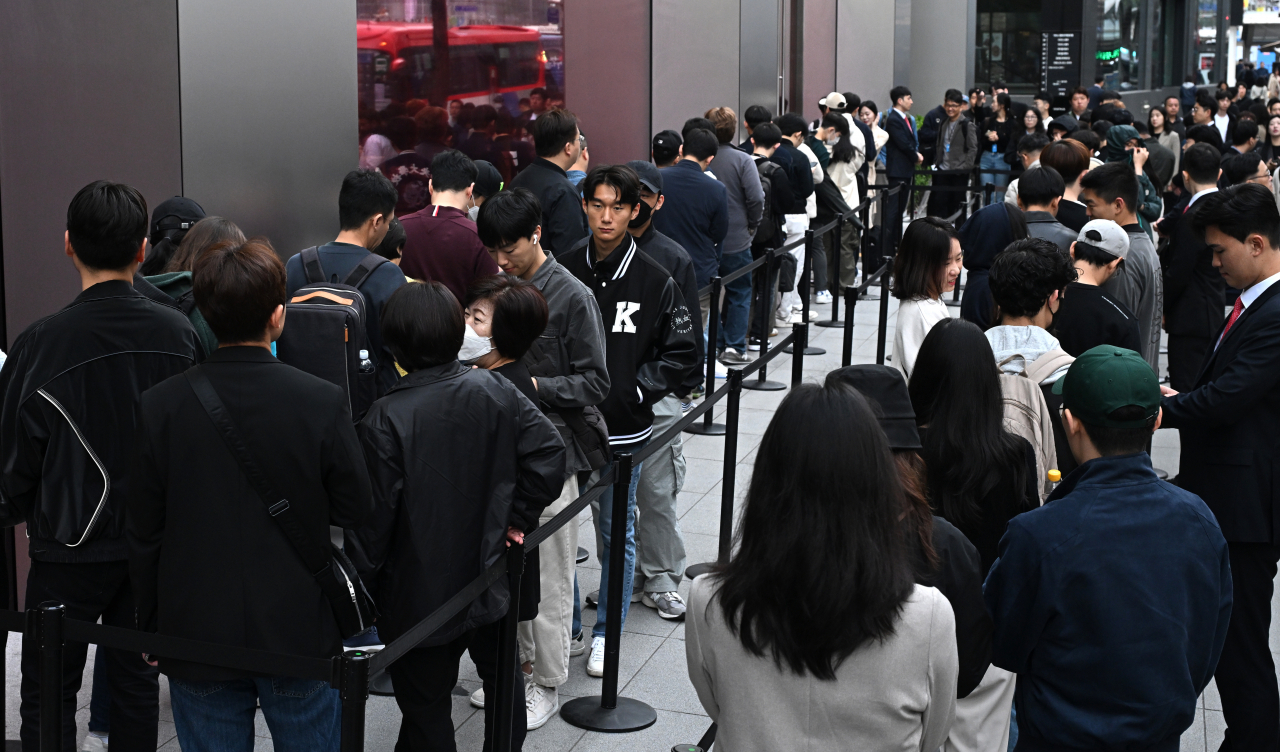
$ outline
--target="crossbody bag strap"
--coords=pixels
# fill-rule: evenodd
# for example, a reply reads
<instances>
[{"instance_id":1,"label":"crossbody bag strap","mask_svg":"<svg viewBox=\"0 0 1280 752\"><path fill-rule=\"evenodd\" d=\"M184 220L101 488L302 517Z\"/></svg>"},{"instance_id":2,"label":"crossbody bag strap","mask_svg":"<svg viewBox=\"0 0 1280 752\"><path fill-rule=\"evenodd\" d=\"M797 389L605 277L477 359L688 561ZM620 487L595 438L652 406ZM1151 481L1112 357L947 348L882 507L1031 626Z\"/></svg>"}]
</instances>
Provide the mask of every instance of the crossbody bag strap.
<instances>
[{"instance_id":1,"label":"crossbody bag strap","mask_svg":"<svg viewBox=\"0 0 1280 752\"><path fill-rule=\"evenodd\" d=\"M255 461L252 454L242 439L217 392L200 367L195 366L184 373L188 382L220 434L228 450L235 459L262 502L271 518L275 520L287 537L313 577L317 577L330 567L330 555L310 540L290 508L290 502L275 491L270 481Z\"/></svg>"},{"instance_id":2,"label":"crossbody bag strap","mask_svg":"<svg viewBox=\"0 0 1280 752\"><path fill-rule=\"evenodd\" d=\"M389 263L388 259L379 256L375 254L370 253L351 271L343 281L343 283L357 289L361 286L378 267L385 263Z\"/></svg>"},{"instance_id":3,"label":"crossbody bag strap","mask_svg":"<svg viewBox=\"0 0 1280 752\"><path fill-rule=\"evenodd\" d=\"M308 284L324 283L325 276L318 252L318 247L313 246L302 251L300 255L305 277Z\"/></svg>"}]
</instances>

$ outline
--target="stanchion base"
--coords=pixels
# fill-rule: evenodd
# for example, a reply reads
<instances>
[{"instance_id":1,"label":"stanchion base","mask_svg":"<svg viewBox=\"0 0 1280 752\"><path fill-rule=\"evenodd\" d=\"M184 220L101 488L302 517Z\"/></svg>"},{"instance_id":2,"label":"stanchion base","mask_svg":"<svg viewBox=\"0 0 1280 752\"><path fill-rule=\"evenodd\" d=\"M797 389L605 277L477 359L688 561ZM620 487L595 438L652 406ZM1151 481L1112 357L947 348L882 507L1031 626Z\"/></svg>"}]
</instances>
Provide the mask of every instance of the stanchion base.
<instances>
[{"instance_id":1,"label":"stanchion base","mask_svg":"<svg viewBox=\"0 0 1280 752\"><path fill-rule=\"evenodd\" d=\"M785 390L787 386L781 383L767 380L763 381L756 379L744 380L742 387L746 389L764 391L778 391Z\"/></svg>"},{"instance_id":2,"label":"stanchion base","mask_svg":"<svg viewBox=\"0 0 1280 752\"><path fill-rule=\"evenodd\" d=\"M826 349L809 346L804 349L804 355L809 356L814 356L826 354ZM787 354L794 354L794 346L789 345L783 349L783 352Z\"/></svg>"},{"instance_id":3,"label":"stanchion base","mask_svg":"<svg viewBox=\"0 0 1280 752\"><path fill-rule=\"evenodd\" d=\"M859 297L859 301L880 301L880 296L878 293L864 292Z\"/></svg>"},{"instance_id":4,"label":"stanchion base","mask_svg":"<svg viewBox=\"0 0 1280 752\"><path fill-rule=\"evenodd\" d=\"M684 575L686 579L691 580L697 577L711 572L716 565L714 562L707 562L690 565L686 569Z\"/></svg>"},{"instance_id":5,"label":"stanchion base","mask_svg":"<svg viewBox=\"0 0 1280 752\"><path fill-rule=\"evenodd\" d=\"M370 683L369 690L370 694L378 696L394 696L394 690L391 678L388 672L382 671L373 675L370 679Z\"/></svg>"},{"instance_id":6,"label":"stanchion base","mask_svg":"<svg viewBox=\"0 0 1280 752\"><path fill-rule=\"evenodd\" d=\"M562 704L560 713L562 718L571 725L588 730L606 733L621 733L637 731L651 726L657 721L656 711L648 705L637 700L625 697L617 697L617 707L610 709L601 708L601 696L589 696L574 699Z\"/></svg>"},{"instance_id":7,"label":"stanchion base","mask_svg":"<svg viewBox=\"0 0 1280 752\"><path fill-rule=\"evenodd\" d=\"M1159 479L1163 481L1167 481L1169 477L1169 473L1165 470L1160 468L1153 468Z\"/></svg>"},{"instance_id":8,"label":"stanchion base","mask_svg":"<svg viewBox=\"0 0 1280 752\"><path fill-rule=\"evenodd\" d=\"M725 424L719 423L713 423L708 426L704 423L700 422L695 422L684 429L684 432L697 435L718 436L722 436L726 434L727 428Z\"/></svg>"},{"instance_id":9,"label":"stanchion base","mask_svg":"<svg viewBox=\"0 0 1280 752\"><path fill-rule=\"evenodd\" d=\"M577 548L576 563L580 564L585 562L589 559L590 555L588 551L580 546Z\"/></svg>"},{"instance_id":10,"label":"stanchion base","mask_svg":"<svg viewBox=\"0 0 1280 752\"><path fill-rule=\"evenodd\" d=\"M829 328L843 327L845 323L841 320L824 319L813 322L815 326Z\"/></svg>"}]
</instances>

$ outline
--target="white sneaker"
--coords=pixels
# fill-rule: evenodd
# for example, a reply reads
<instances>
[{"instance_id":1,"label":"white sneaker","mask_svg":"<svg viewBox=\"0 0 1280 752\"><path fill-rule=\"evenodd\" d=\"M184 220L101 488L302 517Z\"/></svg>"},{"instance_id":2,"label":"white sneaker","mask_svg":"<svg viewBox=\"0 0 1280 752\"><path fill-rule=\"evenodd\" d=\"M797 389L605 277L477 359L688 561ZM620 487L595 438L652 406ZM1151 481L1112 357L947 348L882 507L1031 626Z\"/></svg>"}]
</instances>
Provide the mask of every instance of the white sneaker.
<instances>
[{"instance_id":1,"label":"white sneaker","mask_svg":"<svg viewBox=\"0 0 1280 752\"><path fill-rule=\"evenodd\" d=\"M593 637L591 645L591 649L587 664L587 675L594 677L602 677L604 673L605 638L601 637Z\"/></svg>"},{"instance_id":2,"label":"white sneaker","mask_svg":"<svg viewBox=\"0 0 1280 752\"><path fill-rule=\"evenodd\" d=\"M825 290L822 290L817 293L815 297L815 302L818 304L828 304L832 302L832 296L830 292Z\"/></svg>"},{"instance_id":3,"label":"white sneaker","mask_svg":"<svg viewBox=\"0 0 1280 752\"><path fill-rule=\"evenodd\" d=\"M485 697L483 687L480 687L473 692L469 697L470 704L474 707L482 709L485 707Z\"/></svg>"},{"instance_id":4,"label":"white sneaker","mask_svg":"<svg viewBox=\"0 0 1280 752\"><path fill-rule=\"evenodd\" d=\"M106 752L108 749L108 735L100 735L95 732L89 732L79 748L79 752Z\"/></svg>"},{"instance_id":5,"label":"white sneaker","mask_svg":"<svg viewBox=\"0 0 1280 752\"><path fill-rule=\"evenodd\" d=\"M545 725L558 709L558 697L556 688L543 687L532 680L526 679L525 687L527 724L527 731L535 730Z\"/></svg>"},{"instance_id":6,"label":"white sneaker","mask_svg":"<svg viewBox=\"0 0 1280 752\"><path fill-rule=\"evenodd\" d=\"M571 637L570 652L570 657L578 657L585 653L587 648L584 636L584 631L580 630L578 634Z\"/></svg>"},{"instance_id":7,"label":"white sneaker","mask_svg":"<svg viewBox=\"0 0 1280 752\"><path fill-rule=\"evenodd\" d=\"M643 601L646 606L656 609L661 618L669 620L683 620L685 616L686 606L682 598L676 591L660 593L645 593Z\"/></svg>"}]
</instances>

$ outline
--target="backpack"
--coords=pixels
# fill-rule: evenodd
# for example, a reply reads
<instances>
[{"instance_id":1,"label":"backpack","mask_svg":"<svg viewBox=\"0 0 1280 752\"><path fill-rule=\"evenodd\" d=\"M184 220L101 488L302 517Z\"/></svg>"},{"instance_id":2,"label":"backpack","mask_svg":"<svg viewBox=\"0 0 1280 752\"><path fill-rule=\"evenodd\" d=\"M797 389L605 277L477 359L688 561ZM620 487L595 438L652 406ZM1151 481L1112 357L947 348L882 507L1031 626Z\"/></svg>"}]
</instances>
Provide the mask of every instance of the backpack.
<instances>
[{"instance_id":1,"label":"backpack","mask_svg":"<svg viewBox=\"0 0 1280 752\"><path fill-rule=\"evenodd\" d=\"M300 253L307 284L298 289L287 304L286 326L277 343L277 356L280 361L342 387L348 398L353 421L360 421L378 395L376 357L370 346L366 327L367 303L359 288L386 259L371 253L360 262L341 283L328 283L316 246Z\"/></svg>"},{"instance_id":2,"label":"backpack","mask_svg":"<svg viewBox=\"0 0 1280 752\"><path fill-rule=\"evenodd\" d=\"M773 198L772 176L783 169L776 164L766 159L755 160L764 196L764 200L761 220L751 245L763 248L776 247L777 243L772 242L779 237L782 217L775 209Z\"/></svg>"},{"instance_id":3,"label":"backpack","mask_svg":"<svg viewBox=\"0 0 1280 752\"><path fill-rule=\"evenodd\" d=\"M1004 427L1008 431L1027 440L1031 444L1036 458L1037 486L1040 490L1039 502L1043 503L1051 491L1047 477L1048 469L1058 469L1057 450L1054 429L1055 416L1050 412L1040 385L1041 381L1065 365L1069 365L1074 359L1058 347L1042 354L1039 358L1027 364L1022 374L1001 373L999 377L1003 400Z\"/></svg>"}]
</instances>

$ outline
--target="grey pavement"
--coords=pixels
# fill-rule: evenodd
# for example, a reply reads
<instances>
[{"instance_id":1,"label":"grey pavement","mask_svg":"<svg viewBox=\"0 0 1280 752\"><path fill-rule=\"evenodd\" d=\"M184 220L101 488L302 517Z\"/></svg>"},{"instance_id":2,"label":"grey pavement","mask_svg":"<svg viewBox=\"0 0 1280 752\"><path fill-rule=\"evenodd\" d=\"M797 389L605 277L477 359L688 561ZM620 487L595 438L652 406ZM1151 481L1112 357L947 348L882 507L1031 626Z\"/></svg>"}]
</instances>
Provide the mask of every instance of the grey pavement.
<instances>
[{"instance_id":1,"label":"grey pavement","mask_svg":"<svg viewBox=\"0 0 1280 752\"><path fill-rule=\"evenodd\" d=\"M525 750L589 752L593 750L661 752L681 743L694 744L710 724L687 677L683 624L661 620L652 609L633 603L622 638L619 685L621 695L644 701L657 710L657 724L641 732L617 735L586 732L567 724L558 714L540 729L527 734ZM677 504L690 564L714 560L717 551L723 477L724 438L684 435L684 451L689 469ZM734 508L738 512L754 467L755 453L773 412L787 393L744 390L741 402L740 431L735 461ZM1225 726L1216 687L1211 683L1198 703L1195 721L1182 737L1182 752L1212 752L1221 743ZM371 697L368 704L366 750L389 750L394 746L401 716L393 698ZM819 384L830 370L841 366L841 329L810 326L811 345L827 349L826 355L805 357L804 381ZM856 306L852 355L853 363L875 363L879 302L862 301ZM459 750L480 750L483 738L483 713L471 707L464 696L453 697L453 715ZM5 714L7 738L17 738L18 668L21 635L13 634L8 641ZM580 542L593 556L577 570L582 594L598 589L600 569L595 557L595 536L588 510L580 518ZM602 681L585 675L585 655L571 660L570 679L559 690L560 701L599 694ZM1158 430L1153 445L1154 465L1177 475L1179 438L1175 430ZM162 677L159 749L168 752L180 750L173 724L166 683ZM90 673L87 668L76 715L82 739L88 716ZM770 379L790 383L791 356L781 353L770 365ZM473 665L464 656L460 684L468 693L481 685ZM1271 648L1280 664L1280 611L1274 601ZM269 730L259 713L255 750L272 750ZM890 300L886 341L891 349L897 301ZM814 318L829 318L830 306L814 306ZM595 611L583 608L584 628L594 623ZM724 400L714 410L716 422L724 421ZM680 585L680 593L687 597L688 582Z\"/></svg>"}]
</instances>

